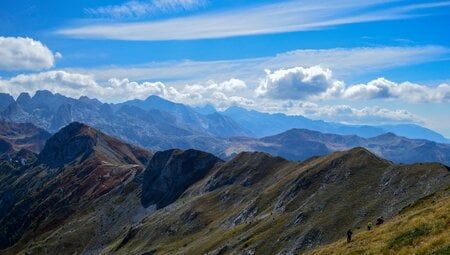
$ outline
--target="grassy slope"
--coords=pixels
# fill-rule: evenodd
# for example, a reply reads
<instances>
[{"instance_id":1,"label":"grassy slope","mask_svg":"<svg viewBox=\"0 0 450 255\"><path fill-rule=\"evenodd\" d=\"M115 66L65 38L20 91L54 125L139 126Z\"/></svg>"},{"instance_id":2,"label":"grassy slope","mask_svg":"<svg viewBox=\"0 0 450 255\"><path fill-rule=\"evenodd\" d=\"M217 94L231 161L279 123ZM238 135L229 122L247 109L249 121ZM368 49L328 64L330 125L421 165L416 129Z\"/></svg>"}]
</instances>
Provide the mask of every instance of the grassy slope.
<instances>
[{"instance_id":1,"label":"grassy slope","mask_svg":"<svg viewBox=\"0 0 450 255\"><path fill-rule=\"evenodd\" d=\"M138 227L136 235L120 249L116 250L119 254L140 254L144 251L151 251L155 254L235 254L253 253L258 254L276 254L282 251L288 253L312 248L321 243L327 243L338 239L348 226L363 228L368 220L380 215L387 215L380 211L387 200L398 209L398 199L405 196L418 197L411 187L406 193L396 188L387 190L378 194L378 187L383 172L387 175L402 173L400 178L389 178L394 186L420 186L415 176L427 168L439 167L432 164L426 166L422 165L396 166L394 171L388 162L373 157L360 150L356 150L351 153L336 153L301 163L265 159L261 161L251 159L262 155L250 154L235 162L238 167L234 168L231 160L223 168L225 175L238 176L237 180L243 181L248 178L255 181L251 188L243 187L240 182L225 186L213 191L194 196L186 195L171 207L161 210L150 216ZM328 164L336 159L347 164L353 177L346 180L333 180L345 175L342 171L335 171L329 168ZM256 215L235 226L226 224L241 212L253 207L257 208ZM289 195L303 177L312 182L309 187L292 196ZM302 210L306 219L300 225L292 223ZM199 213L192 222L184 220L186 214L195 212ZM360 209L349 210L349 208L361 208L361 204L365 206L365 214L362 218L358 216ZM255 169L261 179L257 182L249 169ZM209 177L194 186L203 187L210 181ZM229 194L230 199L224 202L219 198L224 194ZM278 201L283 201L284 209L275 209ZM117 244L112 244L111 250L117 249ZM335 194L339 194L339 203L337 203ZM329 180L330 184L323 184L323 180ZM196 187L189 191L194 195ZM257 162L266 162L260 166ZM244 170L241 176L239 168ZM406 179L412 182L406 185ZM365 201L373 201L370 205ZM396 198L391 197L397 192ZM404 177L411 174L414 176Z\"/></svg>"},{"instance_id":2,"label":"grassy slope","mask_svg":"<svg viewBox=\"0 0 450 255\"><path fill-rule=\"evenodd\" d=\"M344 239L318 249L309 253L310 255L341 254L385 254L408 255L412 254L423 255L446 255L450 254L450 188L443 192L420 200L414 205L406 209L399 215L380 227L376 227L373 231L360 231L355 234L352 242L348 244Z\"/></svg>"}]
</instances>

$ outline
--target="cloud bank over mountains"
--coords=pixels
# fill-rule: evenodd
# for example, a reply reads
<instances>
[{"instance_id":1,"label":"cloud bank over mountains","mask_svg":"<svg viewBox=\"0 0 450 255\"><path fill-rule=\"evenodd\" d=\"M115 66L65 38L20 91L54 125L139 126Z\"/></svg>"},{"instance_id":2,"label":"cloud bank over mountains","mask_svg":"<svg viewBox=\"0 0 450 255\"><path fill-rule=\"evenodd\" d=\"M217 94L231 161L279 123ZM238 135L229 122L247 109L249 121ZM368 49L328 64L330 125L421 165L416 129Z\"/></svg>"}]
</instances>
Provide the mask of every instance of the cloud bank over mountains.
<instances>
[{"instance_id":1,"label":"cloud bank over mountains","mask_svg":"<svg viewBox=\"0 0 450 255\"><path fill-rule=\"evenodd\" d=\"M387 99L399 99L396 93L367 92L375 89L371 88L380 81L389 84L394 92L405 87L405 94L400 99L413 102L426 102L432 98L439 98L443 103L448 102L449 95L448 84L443 84L435 88L415 84L413 90L409 89L411 85L398 84L384 79L378 79L365 84L348 86L342 81L334 80L331 70L315 66L311 67L299 67L272 72L268 71L266 76L257 87L253 88L241 80L234 78L220 82L211 81L201 84L187 84L180 88L176 88L162 82L139 82L122 79L112 78L105 84L98 83L92 75L88 75L63 71L51 71L32 74L22 74L9 79L0 79L0 91L16 95L25 91L31 93L43 89L73 97L88 96L108 102L119 102L136 98L144 99L151 95L156 95L173 101L196 106L211 104L222 110L234 105L270 112L283 112L294 115L300 114L311 117L352 123L423 122L419 117L406 110L394 110L378 107L370 107L356 108L345 104L327 105L323 103L323 99L350 99L355 100L375 98L380 95Z\"/></svg>"}]
</instances>

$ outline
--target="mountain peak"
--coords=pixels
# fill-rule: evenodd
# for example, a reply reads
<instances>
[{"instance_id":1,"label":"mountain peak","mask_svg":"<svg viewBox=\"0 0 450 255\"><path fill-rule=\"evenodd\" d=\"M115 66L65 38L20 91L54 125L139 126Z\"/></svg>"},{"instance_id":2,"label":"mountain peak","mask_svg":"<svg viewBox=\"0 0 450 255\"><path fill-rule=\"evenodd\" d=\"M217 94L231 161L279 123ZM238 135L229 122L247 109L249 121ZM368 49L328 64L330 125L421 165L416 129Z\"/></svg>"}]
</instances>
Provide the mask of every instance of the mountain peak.
<instances>
[{"instance_id":1,"label":"mountain peak","mask_svg":"<svg viewBox=\"0 0 450 255\"><path fill-rule=\"evenodd\" d=\"M18 97L16 101L17 101L18 104L23 105L27 105L31 100L31 96L26 92L22 92Z\"/></svg>"},{"instance_id":2,"label":"mountain peak","mask_svg":"<svg viewBox=\"0 0 450 255\"><path fill-rule=\"evenodd\" d=\"M108 164L120 164L145 165L152 153L140 148L128 144L115 138L109 136L99 131L94 128L79 122L72 122L54 135L48 140L44 148L39 155L37 163L42 163L52 167L61 167L67 164L72 163L78 159L82 161L93 155L100 161L110 162Z\"/></svg>"},{"instance_id":3,"label":"mountain peak","mask_svg":"<svg viewBox=\"0 0 450 255\"><path fill-rule=\"evenodd\" d=\"M389 132L382 134L378 136L375 137L382 138L396 138L400 137L396 135L396 134L392 132Z\"/></svg>"},{"instance_id":4,"label":"mountain peak","mask_svg":"<svg viewBox=\"0 0 450 255\"><path fill-rule=\"evenodd\" d=\"M38 90L33 97L33 99L40 98L44 98L53 96L55 95L51 92L47 90Z\"/></svg>"},{"instance_id":5,"label":"mountain peak","mask_svg":"<svg viewBox=\"0 0 450 255\"><path fill-rule=\"evenodd\" d=\"M342 152L334 153L338 156L336 161L334 163L338 162L345 163L346 166L350 168L369 168L379 164L387 167L393 163L382 158L371 152L365 148L361 147L356 147L349 150Z\"/></svg>"},{"instance_id":6,"label":"mountain peak","mask_svg":"<svg viewBox=\"0 0 450 255\"><path fill-rule=\"evenodd\" d=\"M363 147L355 147L347 151L348 154L355 155L360 155L364 154L376 156L377 155L375 155L371 152L365 148Z\"/></svg>"},{"instance_id":7,"label":"mountain peak","mask_svg":"<svg viewBox=\"0 0 450 255\"><path fill-rule=\"evenodd\" d=\"M1 111L7 108L7 106L13 102L14 102L14 98L10 95L6 93L0 93L0 111Z\"/></svg>"},{"instance_id":8,"label":"mountain peak","mask_svg":"<svg viewBox=\"0 0 450 255\"><path fill-rule=\"evenodd\" d=\"M88 155L92 153L96 144L96 130L84 124L77 122L73 122L63 128L48 140L41 153L39 154L38 163L43 163L53 167L59 167L71 162L82 155Z\"/></svg>"}]
</instances>

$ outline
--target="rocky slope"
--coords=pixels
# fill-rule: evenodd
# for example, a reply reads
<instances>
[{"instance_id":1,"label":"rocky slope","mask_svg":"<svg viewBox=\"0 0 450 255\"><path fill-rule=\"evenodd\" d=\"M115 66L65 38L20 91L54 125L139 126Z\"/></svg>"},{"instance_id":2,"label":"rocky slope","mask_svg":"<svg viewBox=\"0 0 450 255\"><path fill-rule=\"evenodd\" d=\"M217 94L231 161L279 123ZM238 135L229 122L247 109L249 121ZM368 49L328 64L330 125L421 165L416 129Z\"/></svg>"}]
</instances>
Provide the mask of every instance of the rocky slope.
<instances>
[{"instance_id":1,"label":"rocky slope","mask_svg":"<svg viewBox=\"0 0 450 255\"><path fill-rule=\"evenodd\" d=\"M3 161L0 168L0 226L0 247L5 248L20 240L29 240L23 235L32 229L33 233L46 233L60 226L62 222L74 215L80 206L104 195L116 187L121 185L142 169L152 154L140 148L126 144L114 138L109 137L98 131L81 123L72 123L50 138L38 156L37 161L32 165L16 167Z\"/></svg>"},{"instance_id":2,"label":"rocky slope","mask_svg":"<svg viewBox=\"0 0 450 255\"><path fill-rule=\"evenodd\" d=\"M150 161L148 166L143 174L142 203L145 207L156 204L157 208L162 208L172 203L188 188L193 184L202 179L217 163L223 161L211 154L194 150L183 151L179 150L170 150L163 152L159 152L154 155Z\"/></svg>"},{"instance_id":3,"label":"rocky slope","mask_svg":"<svg viewBox=\"0 0 450 255\"><path fill-rule=\"evenodd\" d=\"M43 148L46 141L50 136L50 134L42 129L38 128L31 124L22 124L0 121L0 158L15 164L23 165L31 163L36 159L36 154Z\"/></svg>"},{"instance_id":4,"label":"rocky slope","mask_svg":"<svg viewBox=\"0 0 450 255\"><path fill-rule=\"evenodd\" d=\"M424 163L409 165L398 165L378 157L365 149L359 148L312 158L302 162L293 162L263 153L244 152L225 162L208 153L192 150L172 150L156 153L153 157L131 146L119 145L119 141L81 124L75 123L67 127L50 139L34 166L27 168L18 168L2 163L0 186L0 222L3 227L0 232L0 243L5 254L70 254L296 254L339 240L348 228L364 228L368 221L382 215L388 220L396 216L406 207L431 194L447 189L450 185L450 172L448 167L437 163ZM144 161L138 158L148 158L148 167L142 172ZM66 150L63 146L71 146L74 150ZM61 155L53 150L69 153ZM50 162L58 162L54 167Z\"/></svg>"}]
</instances>

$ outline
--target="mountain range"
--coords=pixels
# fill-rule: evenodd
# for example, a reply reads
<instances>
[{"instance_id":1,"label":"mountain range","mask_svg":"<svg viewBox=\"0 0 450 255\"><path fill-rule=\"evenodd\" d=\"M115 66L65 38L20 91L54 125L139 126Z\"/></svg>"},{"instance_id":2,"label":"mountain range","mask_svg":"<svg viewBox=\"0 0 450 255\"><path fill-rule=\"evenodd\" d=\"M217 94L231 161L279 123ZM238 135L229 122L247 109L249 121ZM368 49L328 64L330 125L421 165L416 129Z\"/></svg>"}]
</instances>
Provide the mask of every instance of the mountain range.
<instances>
[{"instance_id":1,"label":"mountain range","mask_svg":"<svg viewBox=\"0 0 450 255\"><path fill-rule=\"evenodd\" d=\"M381 215L388 221L395 218L407 208L428 196L446 190L450 185L450 168L438 163L423 163L399 165L383 159L361 147L310 158L301 162L295 162L260 152L242 152L227 161L203 151L173 149L154 153L121 141L84 124L73 122L48 139L44 147L33 163L21 165L5 160L0 161L0 244L3 254L58 254L62 251L69 254L294 254L311 250L340 239L348 228L361 229L370 221Z\"/></svg>"},{"instance_id":2,"label":"mountain range","mask_svg":"<svg viewBox=\"0 0 450 255\"><path fill-rule=\"evenodd\" d=\"M225 150L217 154L225 158L229 158L242 151L259 151L268 153L276 156L280 156L290 160L304 160L310 157L328 154L332 152L346 150L356 147L363 147L369 150L373 153L381 157L388 159L397 163L440 162L450 166L450 144L442 144L422 139L410 139L398 136L392 133L388 133L369 138L365 138L354 135L343 135L329 134L303 129L292 129L277 135L266 137L260 139L242 138L229 139L229 143Z\"/></svg>"},{"instance_id":3,"label":"mountain range","mask_svg":"<svg viewBox=\"0 0 450 255\"><path fill-rule=\"evenodd\" d=\"M1 118L7 121L21 123L31 123L50 132L54 133L71 122L78 121L92 126L110 135L152 150L162 150L174 148L188 149L193 148L206 151L216 152L226 138L239 137L259 138L274 135L295 128L303 128L322 132L340 134L352 134L367 138L390 132L409 138L424 139L441 143L449 143L445 137L431 130L416 125L372 126L358 126L313 120L300 116L289 116L282 114L268 114L236 107L232 107L223 112L217 112L211 105L203 108L195 108L185 105L171 102L156 96L151 96L144 100L132 100L117 104L109 104L103 103L96 99L82 97L75 99L43 90L38 92L32 97L27 93L22 93L16 100L7 94L1 94L0 114Z\"/></svg>"},{"instance_id":4,"label":"mountain range","mask_svg":"<svg viewBox=\"0 0 450 255\"><path fill-rule=\"evenodd\" d=\"M223 159L229 159L243 151L258 151L265 152L291 160L303 160L313 156L324 155L335 151L346 150L356 147L364 147L379 156L400 163L435 162L450 164L450 144L434 142L438 140L443 141L447 139L432 131L415 125L403 125L378 127L364 126L352 126L308 119L301 116L289 116L282 114L268 114L236 107L232 107L223 112L217 112L211 105L200 108L193 108L186 105L171 102L156 96L151 96L144 100L132 100L118 104L106 104L94 99L83 97L75 99L44 91L39 91L32 97L23 92L16 100L7 94L0 95L4 100L1 118L8 122L31 123L52 133L56 132L62 127L74 121L85 123L109 135L153 151L166 150L176 148L185 150L195 149L209 152ZM418 133L432 140L408 138L399 134L406 133L413 137ZM259 138L262 134L267 134L282 131L273 135ZM385 133L385 129L394 130L398 134L391 132ZM12 146L4 145L4 152ZM290 127L308 127L303 129Z\"/></svg>"}]
</instances>

